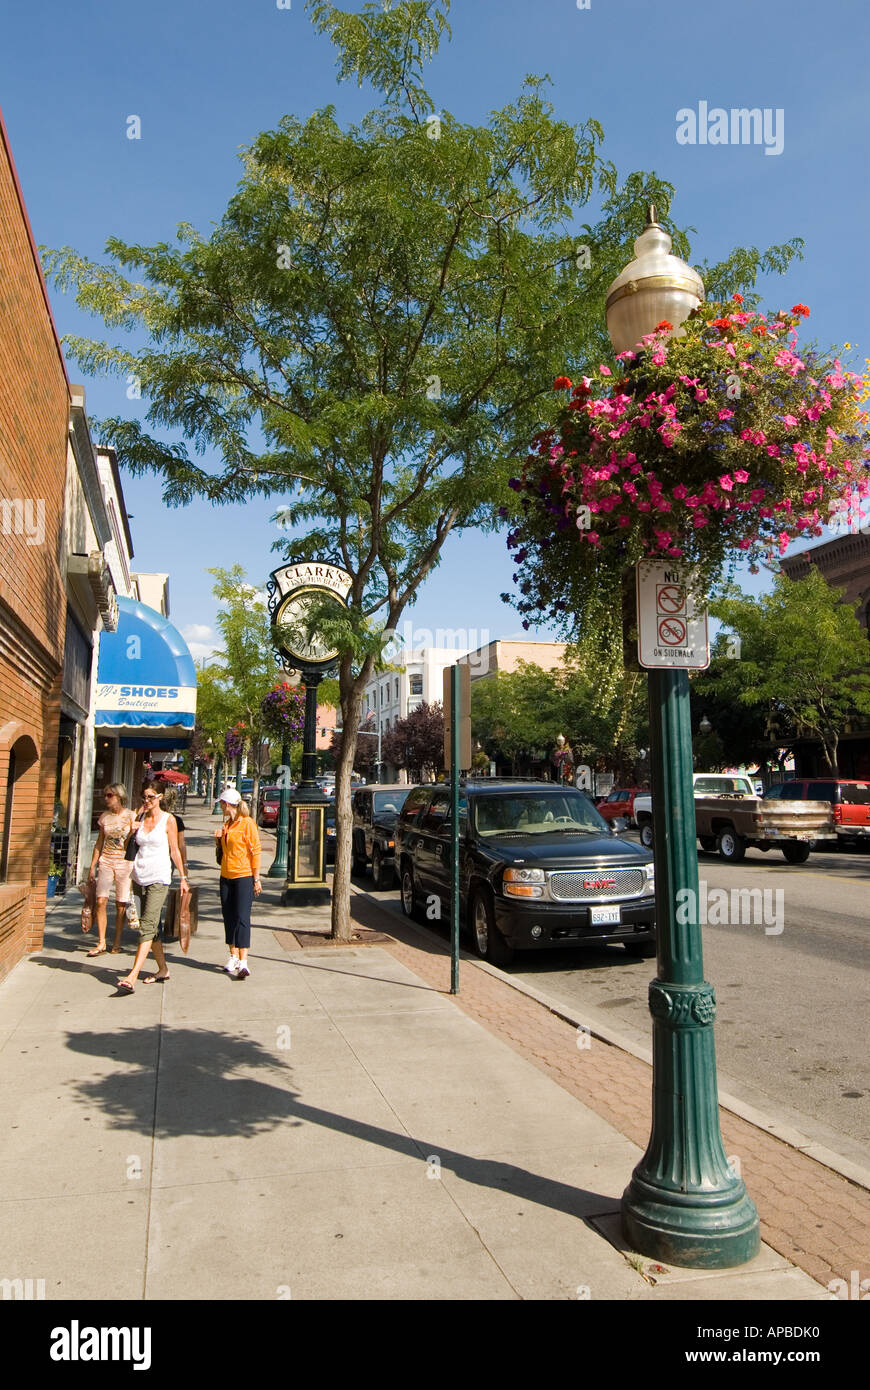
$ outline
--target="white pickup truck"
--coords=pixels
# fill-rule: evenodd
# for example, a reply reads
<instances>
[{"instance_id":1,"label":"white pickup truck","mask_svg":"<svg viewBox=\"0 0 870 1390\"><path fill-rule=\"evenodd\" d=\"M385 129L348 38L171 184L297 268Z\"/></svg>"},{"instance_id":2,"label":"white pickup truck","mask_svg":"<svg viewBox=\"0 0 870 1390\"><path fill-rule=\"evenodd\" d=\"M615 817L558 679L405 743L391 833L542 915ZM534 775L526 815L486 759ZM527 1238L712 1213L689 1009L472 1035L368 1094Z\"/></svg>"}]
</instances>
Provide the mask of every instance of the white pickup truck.
<instances>
[{"instance_id":1,"label":"white pickup truck","mask_svg":"<svg viewBox=\"0 0 870 1390\"><path fill-rule=\"evenodd\" d=\"M696 832L702 849L708 852L718 851L722 858L734 862L742 860L748 847L752 846L766 851L775 847L781 850L787 862L795 864L805 862L815 842L835 838L835 833L829 805L822 802L765 800L758 797L748 777L740 774L721 774L700 773L692 775L695 800ZM634 813L644 847L651 848L653 841L652 806L651 795L635 796Z\"/></svg>"}]
</instances>

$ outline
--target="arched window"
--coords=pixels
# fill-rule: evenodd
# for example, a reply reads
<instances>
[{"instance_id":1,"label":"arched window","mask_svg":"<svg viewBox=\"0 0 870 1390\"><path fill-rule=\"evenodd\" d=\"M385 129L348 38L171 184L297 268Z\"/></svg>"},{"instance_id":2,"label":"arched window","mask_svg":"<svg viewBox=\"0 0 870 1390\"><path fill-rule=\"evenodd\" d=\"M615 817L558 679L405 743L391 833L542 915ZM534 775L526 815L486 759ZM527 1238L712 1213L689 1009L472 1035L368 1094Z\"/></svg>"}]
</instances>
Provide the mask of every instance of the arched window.
<instances>
[{"instance_id":1,"label":"arched window","mask_svg":"<svg viewBox=\"0 0 870 1390\"><path fill-rule=\"evenodd\" d=\"M30 873L30 851L32 847L33 818L38 790L38 754L32 738L24 734L9 749L5 785L2 789L3 818L0 833L0 883L6 882L11 878L28 878ZM24 848L28 851L27 866L16 862ZM23 823L24 815L29 819L29 826ZM21 792L23 805L19 808L18 803Z\"/></svg>"},{"instance_id":2,"label":"arched window","mask_svg":"<svg viewBox=\"0 0 870 1390\"><path fill-rule=\"evenodd\" d=\"M5 795L3 821L2 844L0 848L0 882L6 882L8 875L9 852L13 809L14 785L16 777L16 753L14 748L10 750Z\"/></svg>"}]
</instances>

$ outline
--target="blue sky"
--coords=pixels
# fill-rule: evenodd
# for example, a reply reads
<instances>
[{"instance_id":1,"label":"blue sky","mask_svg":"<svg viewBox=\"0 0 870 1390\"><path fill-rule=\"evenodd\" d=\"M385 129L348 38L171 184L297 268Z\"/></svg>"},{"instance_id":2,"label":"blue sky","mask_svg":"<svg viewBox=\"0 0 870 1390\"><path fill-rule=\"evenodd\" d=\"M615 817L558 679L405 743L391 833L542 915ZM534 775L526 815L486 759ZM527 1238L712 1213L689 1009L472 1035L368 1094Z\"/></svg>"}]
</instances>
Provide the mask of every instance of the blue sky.
<instances>
[{"instance_id":1,"label":"blue sky","mask_svg":"<svg viewBox=\"0 0 870 1390\"><path fill-rule=\"evenodd\" d=\"M672 212L678 224L695 227L693 255L715 261L737 244L765 246L799 235L806 240L805 259L763 287L774 308L801 300L813 308L808 327L822 344L851 342L853 366L870 354L867 236L866 113L867 12L853 0L763 0L700 6L696 0L594 0L582 11L574 0L456 0L451 10L452 42L444 44L426 79L438 107L471 122L515 98L526 73L550 73L555 111L564 120L600 120L606 134L604 152L621 173L650 168L677 186ZM315 108L334 103L341 121L357 120L374 102L369 90L335 82L334 51L314 32L301 0L282 10L275 0L154 0L145 5L106 5L104 0L43 0L5 12L0 60L0 98L36 240L52 247L67 245L99 259L107 235L145 244L171 239L182 220L206 233L225 208L240 176L237 151L288 111L305 119ZM193 652L209 645L215 609L207 567L241 562L259 584L278 561L269 550L278 530L268 520L282 499L242 507L166 509L155 482L124 479L138 569L169 571L173 621L190 637ZM517 632L518 616L498 599L513 571L502 538L468 534L450 540L440 566L406 616L416 628L471 628L492 638ZM680 145L676 141L677 111L707 106L782 109L783 153L767 156L762 146ZM95 417L140 412L118 379L87 380L70 360L70 378L86 383L88 412ZM102 328L52 288L51 297L59 331L102 337ZM126 139L128 116L141 117L142 139Z\"/></svg>"}]
</instances>

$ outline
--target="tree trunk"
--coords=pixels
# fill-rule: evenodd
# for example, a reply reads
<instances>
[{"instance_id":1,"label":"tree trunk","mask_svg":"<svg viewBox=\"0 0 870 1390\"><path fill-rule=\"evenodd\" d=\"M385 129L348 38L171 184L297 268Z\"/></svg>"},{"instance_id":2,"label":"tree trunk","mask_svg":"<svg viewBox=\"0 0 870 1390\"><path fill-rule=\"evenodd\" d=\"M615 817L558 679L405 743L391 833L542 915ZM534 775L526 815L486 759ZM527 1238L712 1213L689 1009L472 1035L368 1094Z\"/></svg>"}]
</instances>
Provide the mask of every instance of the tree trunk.
<instances>
[{"instance_id":1,"label":"tree trunk","mask_svg":"<svg viewBox=\"0 0 870 1390\"><path fill-rule=\"evenodd\" d=\"M367 658L357 677L353 678L349 657L342 660L340 671L340 704L343 730L336 772L335 802L336 816L336 849L332 891L331 924L331 938L340 941L351 941L350 893L352 860L352 824L351 779L356 751L358 730L360 725L363 691L370 678L374 663L371 658Z\"/></svg>"}]
</instances>

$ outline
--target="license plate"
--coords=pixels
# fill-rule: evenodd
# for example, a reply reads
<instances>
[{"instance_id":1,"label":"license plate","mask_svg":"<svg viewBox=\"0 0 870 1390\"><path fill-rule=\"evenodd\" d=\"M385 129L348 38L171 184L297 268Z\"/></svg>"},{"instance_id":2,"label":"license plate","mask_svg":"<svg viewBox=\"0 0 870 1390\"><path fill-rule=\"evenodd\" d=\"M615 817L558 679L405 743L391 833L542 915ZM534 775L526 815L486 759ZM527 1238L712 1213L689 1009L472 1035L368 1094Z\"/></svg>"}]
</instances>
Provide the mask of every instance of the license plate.
<instances>
[{"instance_id":1,"label":"license plate","mask_svg":"<svg viewBox=\"0 0 870 1390\"><path fill-rule=\"evenodd\" d=\"M621 923L621 910L619 906L590 907L590 925L617 925Z\"/></svg>"}]
</instances>

